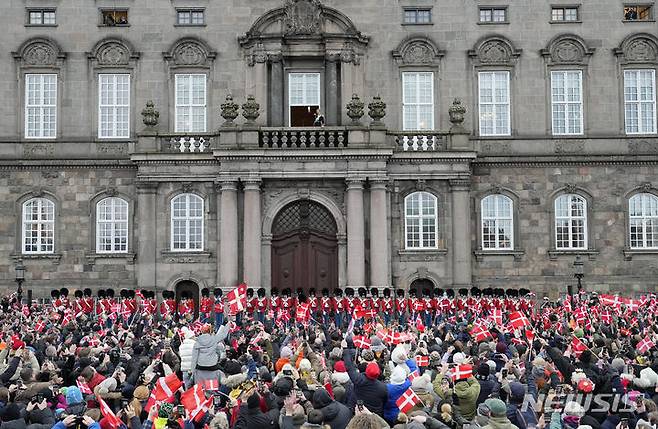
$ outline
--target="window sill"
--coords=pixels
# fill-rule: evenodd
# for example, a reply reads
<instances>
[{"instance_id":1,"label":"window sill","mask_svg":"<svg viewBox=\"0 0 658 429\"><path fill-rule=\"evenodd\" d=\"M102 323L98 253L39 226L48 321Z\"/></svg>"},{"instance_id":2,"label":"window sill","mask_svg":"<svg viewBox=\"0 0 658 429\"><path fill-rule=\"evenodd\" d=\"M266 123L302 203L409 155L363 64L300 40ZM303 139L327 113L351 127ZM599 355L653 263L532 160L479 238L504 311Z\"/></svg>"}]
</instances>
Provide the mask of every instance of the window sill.
<instances>
[{"instance_id":1,"label":"window sill","mask_svg":"<svg viewBox=\"0 0 658 429\"><path fill-rule=\"evenodd\" d=\"M418 262L437 261L442 259L447 253L447 249L443 248L437 249L409 249L397 251L402 262Z\"/></svg>"},{"instance_id":2,"label":"window sill","mask_svg":"<svg viewBox=\"0 0 658 429\"><path fill-rule=\"evenodd\" d=\"M205 24L174 24L174 27L205 27L208 25L204 23Z\"/></svg>"},{"instance_id":3,"label":"window sill","mask_svg":"<svg viewBox=\"0 0 658 429\"><path fill-rule=\"evenodd\" d=\"M509 25L510 23L510 21L494 22L483 22L479 21L478 20L477 25Z\"/></svg>"},{"instance_id":4,"label":"window sill","mask_svg":"<svg viewBox=\"0 0 658 429\"><path fill-rule=\"evenodd\" d=\"M622 23L653 23L657 21L655 19L651 19L639 20L641 19L633 20L628 20L622 19Z\"/></svg>"},{"instance_id":5,"label":"window sill","mask_svg":"<svg viewBox=\"0 0 658 429\"><path fill-rule=\"evenodd\" d=\"M600 253L598 250L592 249L552 249L547 252L551 260L557 260L561 256L566 256L587 255L589 260L596 260L596 256Z\"/></svg>"},{"instance_id":6,"label":"window sill","mask_svg":"<svg viewBox=\"0 0 658 429\"><path fill-rule=\"evenodd\" d=\"M98 259L125 259L125 262L130 265L134 264L135 259L136 255L130 252L122 253L95 253L85 253L85 258L88 265L94 265Z\"/></svg>"},{"instance_id":7,"label":"window sill","mask_svg":"<svg viewBox=\"0 0 658 429\"><path fill-rule=\"evenodd\" d=\"M59 265L62 255L61 253L12 253L11 256L14 261L23 260L51 260L53 265Z\"/></svg>"},{"instance_id":8,"label":"window sill","mask_svg":"<svg viewBox=\"0 0 658 429\"><path fill-rule=\"evenodd\" d=\"M513 256L514 260L518 261L522 259L525 253L523 250L486 250L480 249L473 252L475 256L477 261L483 261L485 257L504 256L502 257L509 256Z\"/></svg>"},{"instance_id":9,"label":"window sill","mask_svg":"<svg viewBox=\"0 0 658 429\"><path fill-rule=\"evenodd\" d=\"M626 261L630 261L632 260L634 256L648 255L652 255L653 256L658 255L658 249L636 249L624 248L623 251L624 257Z\"/></svg>"},{"instance_id":10,"label":"window sill","mask_svg":"<svg viewBox=\"0 0 658 429\"><path fill-rule=\"evenodd\" d=\"M549 21L549 24L582 24L582 20L570 21L562 20L564 21Z\"/></svg>"},{"instance_id":11,"label":"window sill","mask_svg":"<svg viewBox=\"0 0 658 429\"><path fill-rule=\"evenodd\" d=\"M23 26L28 27L58 27L58 24L26 24Z\"/></svg>"},{"instance_id":12,"label":"window sill","mask_svg":"<svg viewBox=\"0 0 658 429\"><path fill-rule=\"evenodd\" d=\"M113 28L117 27L121 28L125 27L129 27L132 25L128 24L118 24L114 25L98 24L98 27L109 28Z\"/></svg>"},{"instance_id":13,"label":"window sill","mask_svg":"<svg viewBox=\"0 0 658 429\"><path fill-rule=\"evenodd\" d=\"M405 26L432 26L435 24L431 22L429 23L404 23L404 22L400 25Z\"/></svg>"},{"instance_id":14,"label":"window sill","mask_svg":"<svg viewBox=\"0 0 658 429\"><path fill-rule=\"evenodd\" d=\"M212 252L204 251L162 251L161 255L166 263L200 263L207 262L212 256Z\"/></svg>"}]
</instances>

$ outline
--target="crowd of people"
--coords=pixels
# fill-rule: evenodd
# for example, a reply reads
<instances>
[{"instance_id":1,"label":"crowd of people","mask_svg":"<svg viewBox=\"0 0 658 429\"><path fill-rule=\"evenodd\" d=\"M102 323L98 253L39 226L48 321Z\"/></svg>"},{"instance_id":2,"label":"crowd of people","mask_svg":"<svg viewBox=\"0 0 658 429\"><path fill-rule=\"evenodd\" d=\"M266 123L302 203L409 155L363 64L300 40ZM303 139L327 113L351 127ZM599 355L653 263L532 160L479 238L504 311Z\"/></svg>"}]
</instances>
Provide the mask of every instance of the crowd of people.
<instances>
[{"instance_id":1,"label":"crowd of people","mask_svg":"<svg viewBox=\"0 0 658 429\"><path fill-rule=\"evenodd\" d=\"M12 296L2 299L0 351L0 429L265 429L272 428L373 429L384 428L435 429L643 429L658 428L658 351L657 303L655 295L632 297L581 293L554 301L538 300L528 291L512 293L472 290L448 294L441 291L423 291L416 297L362 290L330 294L293 296L292 290L266 296L265 290L250 291L242 284L229 292L203 290L197 306L193 298L166 291L159 302L152 291L121 291L117 298L109 289L92 297L91 291L55 290L50 303L26 304Z\"/></svg>"}]
</instances>

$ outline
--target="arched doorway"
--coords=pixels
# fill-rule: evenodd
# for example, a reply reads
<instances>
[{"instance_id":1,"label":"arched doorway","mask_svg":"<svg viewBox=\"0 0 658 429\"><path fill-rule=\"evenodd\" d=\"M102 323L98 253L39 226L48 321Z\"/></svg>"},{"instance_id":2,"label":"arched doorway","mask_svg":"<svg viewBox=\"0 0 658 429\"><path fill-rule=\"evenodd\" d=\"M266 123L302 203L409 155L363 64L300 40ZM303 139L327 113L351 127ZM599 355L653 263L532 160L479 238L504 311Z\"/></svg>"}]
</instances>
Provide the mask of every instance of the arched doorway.
<instances>
[{"instance_id":1,"label":"arched doorway","mask_svg":"<svg viewBox=\"0 0 658 429\"><path fill-rule=\"evenodd\" d=\"M282 208L276 216L273 223L271 253L272 287L281 291L287 289L294 291L301 289L307 292L311 287L318 291L325 288L332 290L338 286L338 247L336 234L337 230L336 223L330 211L319 203L309 200L299 200L291 203Z\"/></svg>"},{"instance_id":2,"label":"arched doorway","mask_svg":"<svg viewBox=\"0 0 658 429\"><path fill-rule=\"evenodd\" d=\"M420 278L413 281L409 287L409 293L415 292L416 297L422 297L425 291L431 295L435 286L431 280L424 278Z\"/></svg>"},{"instance_id":3,"label":"arched doorway","mask_svg":"<svg viewBox=\"0 0 658 429\"><path fill-rule=\"evenodd\" d=\"M175 291L176 309L176 317L178 317L178 313L179 303L182 299L192 298L194 302L194 319L198 318L199 306L199 287L196 282L189 280L182 280L176 284Z\"/></svg>"}]
</instances>

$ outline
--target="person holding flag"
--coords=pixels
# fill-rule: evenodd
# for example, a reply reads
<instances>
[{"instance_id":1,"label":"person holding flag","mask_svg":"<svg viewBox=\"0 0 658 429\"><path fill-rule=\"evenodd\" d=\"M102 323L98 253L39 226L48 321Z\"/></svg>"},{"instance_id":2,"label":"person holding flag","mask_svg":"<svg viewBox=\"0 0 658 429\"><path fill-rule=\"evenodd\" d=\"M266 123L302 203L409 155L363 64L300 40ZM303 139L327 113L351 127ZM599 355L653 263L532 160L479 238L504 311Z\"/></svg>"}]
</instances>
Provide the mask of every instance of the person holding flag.
<instances>
[{"instance_id":1,"label":"person holding flag","mask_svg":"<svg viewBox=\"0 0 658 429\"><path fill-rule=\"evenodd\" d=\"M194 380L197 384L205 380L219 379L219 361L225 357L225 346L224 341L227 337L229 332L229 326L226 324L220 326L216 332L212 332L212 325L205 325L202 330L202 334L197 338L193 348L192 355L191 367L194 374ZM233 318L230 315L229 320Z\"/></svg>"}]
</instances>

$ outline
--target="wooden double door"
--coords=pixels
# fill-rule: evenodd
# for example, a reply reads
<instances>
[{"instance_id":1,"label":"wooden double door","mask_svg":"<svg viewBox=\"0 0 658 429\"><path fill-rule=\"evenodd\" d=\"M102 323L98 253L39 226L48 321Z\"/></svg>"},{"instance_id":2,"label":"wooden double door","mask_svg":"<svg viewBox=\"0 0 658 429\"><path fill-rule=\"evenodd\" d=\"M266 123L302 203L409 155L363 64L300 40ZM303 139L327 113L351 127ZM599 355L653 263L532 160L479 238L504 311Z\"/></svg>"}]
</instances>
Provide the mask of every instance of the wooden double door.
<instances>
[{"instance_id":1,"label":"wooden double door","mask_svg":"<svg viewBox=\"0 0 658 429\"><path fill-rule=\"evenodd\" d=\"M307 294L309 289L314 288L318 297L322 289L334 290L338 285L338 249L335 222L330 212L323 206L318 203L306 200L301 200L284 207L275 219L273 230L272 247L272 287L282 292L287 288L293 293L300 289Z\"/></svg>"}]
</instances>

